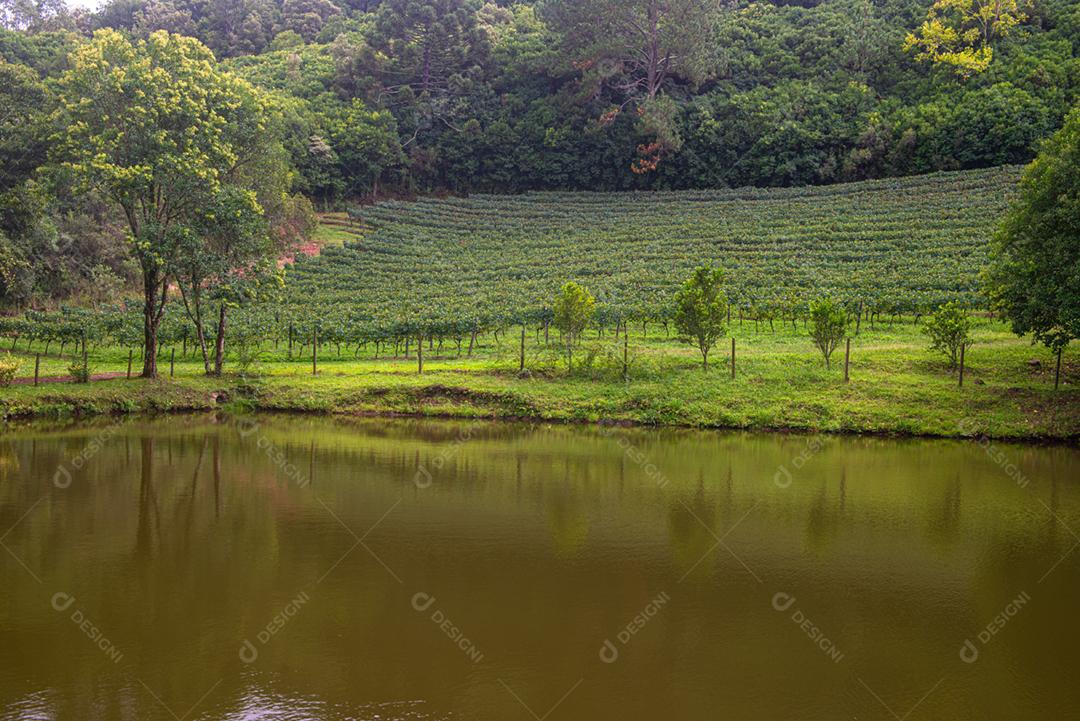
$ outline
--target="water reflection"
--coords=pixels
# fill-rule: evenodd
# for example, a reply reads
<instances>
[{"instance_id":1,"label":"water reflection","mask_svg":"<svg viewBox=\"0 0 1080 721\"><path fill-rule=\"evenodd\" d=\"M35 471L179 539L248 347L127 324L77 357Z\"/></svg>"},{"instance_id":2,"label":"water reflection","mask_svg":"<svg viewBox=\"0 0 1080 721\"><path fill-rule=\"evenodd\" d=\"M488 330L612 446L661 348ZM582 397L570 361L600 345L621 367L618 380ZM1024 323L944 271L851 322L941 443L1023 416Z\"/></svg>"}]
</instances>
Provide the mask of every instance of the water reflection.
<instances>
[{"instance_id":1,"label":"water reflection","mask_svg":"<svg viewBox=\"0 0 1080 721\"><path fill-rule=\"evenodd\" d=\"M509 425L267 418L249 427L223 417L13 429L0 438L0 717L129 719L310 718L628 718L890 718L1004 717L1026 719L1070 716L1080 705L1071 670L1080 658L1080 622L1077 617L1080 452L1064 447L1001 446L1028 482L1021 485L976 444ZM1021 592L1032 600L991 634L987 629ZM977 663L964 663L958 653L967 638L980 643ZM617 659L606 664L599 654L607 639L617 646ZM842 661L829 660L820 639L842 650ZM58 592L73 600L63 613L51 601ZM103 637L119 651L119 662L102 650ZM777 592L792 600L781 611L774 602ZM412 601L419 593L431 602L420 611Z\"/></svg>"}]
</instances>

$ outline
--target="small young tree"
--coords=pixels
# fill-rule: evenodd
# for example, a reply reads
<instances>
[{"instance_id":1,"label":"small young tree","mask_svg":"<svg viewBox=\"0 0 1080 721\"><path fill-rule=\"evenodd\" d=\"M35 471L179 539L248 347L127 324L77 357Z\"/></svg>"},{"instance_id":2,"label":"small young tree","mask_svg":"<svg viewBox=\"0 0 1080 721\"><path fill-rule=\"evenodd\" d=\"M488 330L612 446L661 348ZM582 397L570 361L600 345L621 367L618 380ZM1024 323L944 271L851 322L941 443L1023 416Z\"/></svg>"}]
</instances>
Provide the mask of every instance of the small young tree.
<instances>
[{"instance_id":1,"label":"small young tree","mask_svg":"<svg viewBox=\"0 0 1080 721\"><path fill-rule=\"evenodd\" d=\"M727 298L722 288L723 276L722 269L704 265L695 270L675 296L675 311L674 320L675 326L683 342L694 343L702 354L704 371L708 369L708 355L719 339L726 334Z\"/></svg>"},{"instance_id":2,"label":"small young tree","mask_svg":"<svg viewBox=\"0 0 1080 721\"><path fill-rule=\"evenodd\" d=\"M554 303L554 324L562 332L568 359L568 371L572 371L572 353L581 332L585 329L595 313L596 301L587 289L573 282L569 282L563 285Z\"/></svg>"},{"instance_id":3,"label":"small young tree","mask_svg":"<svg viewBox=\"0 0 1080 721\"><path fill-rule=\"evenodd\" d=\"M830 359L833 352L846 335L848 322L847 314L839 303L827 298L810 304L810 334L816 346L822 353L826 363L827 369L830 368Z\"/></svg>"},{"instance_id":4,"label":"small young tree","mask_svg":"<svg viewBox=\"0 0 1080 721\"><path fill-rule=\"evenodd\" d=\"M944 353L950 362L950 369L955 369L958 364L960 348L970 343L971 323L964 309L955 302L949 302L939 307L936 313L924 322L923 331L929 338L931 342L931 349Z\"/></svg>"}]
</instances>

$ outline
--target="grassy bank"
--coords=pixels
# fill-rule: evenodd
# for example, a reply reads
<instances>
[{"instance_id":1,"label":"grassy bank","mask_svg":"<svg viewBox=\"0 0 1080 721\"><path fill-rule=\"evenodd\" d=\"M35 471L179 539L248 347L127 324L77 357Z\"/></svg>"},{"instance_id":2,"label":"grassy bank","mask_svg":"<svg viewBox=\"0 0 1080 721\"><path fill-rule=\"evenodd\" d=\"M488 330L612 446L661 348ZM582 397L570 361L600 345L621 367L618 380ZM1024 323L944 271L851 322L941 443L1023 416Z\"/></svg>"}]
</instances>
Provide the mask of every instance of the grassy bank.
<instances>
[{"instance_id":1,"label":"grassy bank","mask_svg":"<svg viewBox=\"0 0 1080 721\"><path fill-rule=\"evenodd\" d=\"M828 370L802 327L735 324L737 375L730 379L726 344L715 351L710 370L702 371L699 354L655 329L632 329L628 346L629 378L622 380L624 339L590 337L575 352L575 372L569 375L556 337L547 345L530 330L526 344L526 372L518 374L519 329L482 337L472 356L450 344L425 350L424 375L418 375L414 347L409 357L373 358L373 350L320 348L317 376L313 376L310 349L289 361L286 349L265 349L243 374L234 360L223 378L205 378L200 361L177 350L175 376L169 377L170 348L163 351L159 381L117 378L81 385L62 381L0 388L0 412L5 418L199 410L240 403L254 409L352 414L408 414L457 417L528 418L573 422L620 422L688 426L956 436L979 433L1001 438L1080 439L1080 391L1075 385L1080 365L1066 353L1061 390L1053 391L1053 359L1049 351L1012 336L1000 322L978 320L963 389L940 355L934 354L910 318L895 323L866 327L852 340L850 384L843 381L843 347ZM89 355L94 374L127 373L126 349L96 349ZM41 357L41 377L65 375L70 358ZM24 362L19 376L32 375L36 348L17 352Z\"/></svg>"}]
</instances>

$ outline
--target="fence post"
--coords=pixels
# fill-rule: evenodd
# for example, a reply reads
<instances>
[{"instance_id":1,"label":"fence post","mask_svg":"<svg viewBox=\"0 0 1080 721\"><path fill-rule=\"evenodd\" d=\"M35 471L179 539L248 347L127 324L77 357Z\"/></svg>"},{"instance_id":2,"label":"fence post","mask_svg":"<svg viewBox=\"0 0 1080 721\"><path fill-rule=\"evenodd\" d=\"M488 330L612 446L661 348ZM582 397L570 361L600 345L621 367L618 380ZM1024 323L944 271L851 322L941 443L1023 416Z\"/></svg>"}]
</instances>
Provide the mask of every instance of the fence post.
<instances>
[{"instance_id":1,"label":"fence post","mask_svg":"<svg viewBox=\"0 0 1080 721\"><path fill-rule=\"evenodd\" d=\"M422 375L423 371L423 336L421 333L417 340L417 348L418 370L418 375Z\"/></svg>"},{"instance_id":2,"label":"fence post","mask_svg":"<svg viewBox=\"0 0 1080 721\"><path fill-rule=\"evenodd\" d=\"M312 362L312 376L317 375L317 348L318 344L317 337L317 330L313 329L312 336L313 353Z\"/></svg>"},{"instance_id":3,"label":"fence post","mask_svg":"<svg viewBox=\"0 0 1080 721\"><path fill-rule=\"evenodd\" d=\"M731 379L734 380L736 376L736 345L735 338L732 336L731 343Z\"/></svg>"},{"instance_id":4,"label":"fence post","mask_svg":"<svg viewBox=\"0 0 1080 721\"><path fill-rule=\"evenodd\" d=\"M171 349L170 364L170 378L174 377L175 357L175 347Z\"/></svg>"},{"instance_id":5,"label":"fence post","mask_svg":"<svg viewBox=\"0 0 1080 721\"><path fill-rule=\"evenodd\" d=\"M628 332L624 332L623 364L623 378L624 382L628 382Z\"/></svg>"},{"instance_id":6,"label":"fence post","mask_svg":"<svg viewBox=\"0 0 1080 721\"><path fill-rule=\"evenodd\" d=\"M1055 383L1054 385L1055 391L1059 390L1061 369L1063 348L1059 347L1057 351L1056 365L1055 372Z\"/></svg>"},{"instance_id":7,"label":"fence post","mask_svg":"<svg viewBox=\"0 0 1080 721\"><path fill-rule=\"evenodd\" d=\"M845 361L844 368L844 382L847 383L849 382L849 374L850 352L850 346L851 342L850 337L846 339Z\"/></svg>"},{"instance_id":8,"label":"fence post","mask_svg":"<svg viewBox=\"0 0 1080 721\"><path fill-rule=\"evenodd\" d=\"M127 379L130 380L131 378L132 371L133 349L129 348L129 353L127 367Z\"/></svg>"},{"instance_id":9,"label":"fence post","mask_svg":"<svg viewBox=\"0 0 1080 721\"><path fill-rule=\"evenodd\" d=\"M34 386L38 386L39 382L39 375L40 361L41 355L37 354L35 358L34 381Z\"/></svg>"},{"instance_id":10,"label":"fence post","mask_svg":"<svg viewBox=\"0 0 1080 721\"><path fill-rule=\"evenodd\" d=\"M959 372L959 387L963 387L964 374L965 364L965 355L966 343L962 343L960 347Z\"/></svg>"}]
</instances>

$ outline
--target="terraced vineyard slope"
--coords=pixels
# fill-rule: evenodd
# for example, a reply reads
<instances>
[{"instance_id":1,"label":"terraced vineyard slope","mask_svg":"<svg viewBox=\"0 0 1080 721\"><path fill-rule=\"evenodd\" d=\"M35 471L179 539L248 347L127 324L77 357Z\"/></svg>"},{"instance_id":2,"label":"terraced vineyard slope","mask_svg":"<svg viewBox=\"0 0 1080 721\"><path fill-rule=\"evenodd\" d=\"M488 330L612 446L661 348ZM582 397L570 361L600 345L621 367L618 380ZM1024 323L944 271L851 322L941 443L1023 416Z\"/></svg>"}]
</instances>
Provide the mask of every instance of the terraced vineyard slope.
<instances>
[{"instance_id":1,"label":"terraced vineyard slope","mask_svg":"<svg viewBox=\"0 0 1080 721\"><path fill-rule=\"evenodd\" d=\"M383 327L396 319L435 325L467 319L484 323L518 320L543 313L559 284L572 279L587 284L609 316L663 319L672 292L696 264L711 260L727 270L729 293L736 308L750 315L781 317L810 298L826 294L882 312L921 312L951 298L979 307L978 274L986 259L987 243L1017 184L1020 168L1008 167L821 187L644 193L544 193L388 202L351 213L367 230L361 240L325 249L321 257L299 260L288 282L298 301L320 303Z\"/></svg>"}]
</instances>

